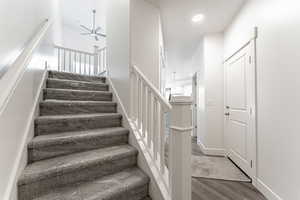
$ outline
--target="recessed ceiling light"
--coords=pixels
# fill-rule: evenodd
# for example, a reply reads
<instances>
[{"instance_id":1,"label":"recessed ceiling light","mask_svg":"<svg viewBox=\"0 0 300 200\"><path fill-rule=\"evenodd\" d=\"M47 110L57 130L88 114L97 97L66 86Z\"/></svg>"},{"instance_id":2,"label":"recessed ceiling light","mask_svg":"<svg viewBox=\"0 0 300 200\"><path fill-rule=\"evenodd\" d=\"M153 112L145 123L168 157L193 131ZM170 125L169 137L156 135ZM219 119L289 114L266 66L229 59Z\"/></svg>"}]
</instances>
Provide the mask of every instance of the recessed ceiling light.
<instances>
[{"instance_id":1,"label":"recessed ceiling light","mask_svg":"<svg viewBox=\"0 0 300 200\"><path fill-rule=\"evenodd\" d=\"M205 16L202 14L197 14L192 17L192 22L196 23L200 23L204 20Z\"/></svg>"}]
</instances>

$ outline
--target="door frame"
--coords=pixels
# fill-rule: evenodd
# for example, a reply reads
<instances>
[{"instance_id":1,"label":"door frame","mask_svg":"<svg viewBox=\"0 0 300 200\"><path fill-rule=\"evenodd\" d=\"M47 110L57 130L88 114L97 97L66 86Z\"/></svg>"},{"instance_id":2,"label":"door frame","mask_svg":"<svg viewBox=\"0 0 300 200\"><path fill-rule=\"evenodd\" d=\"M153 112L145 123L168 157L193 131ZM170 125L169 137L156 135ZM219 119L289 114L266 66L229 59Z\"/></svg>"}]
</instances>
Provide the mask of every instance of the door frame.
<instances>
[{"instance_id":1,"label":"door frame","mask_svg":"<svg viewBox=\"0 0 300 200\"><path fill-rule=\"evenodd\" d=\"M226 96L227 80L226 71L227 63L231 58L237 54L242 50L247 47L249 48L249 57L248 66L251 67L250 74L249 74L251 85L251 91L249 91L249 96L248 100L249 100L250 111L249 126L249 130L252 136L250 140L251 146L251 150L250 155L252 163L251 171L248 175L252 180L252 184L257 187L257 68L256 70L257 64L256 48L258 33L257 27L254 27L254 30L250 39L236 51L224 61L224 114L226 110ZM226 132L227 128L226 127L226 119L224 116L224 141L226 152L226 157L229 154L228 149L229 151L228 145L226 139L227 134Z\"/></svg>"},{"instance_id":2,"label":"door frame","mask_svg":"<svg viewBox=\"0 0 300 200\"><path fill-rule=\"evenodd\" d=\"M192 137L197 139L198 126L196 125L198 125L197 121L198 123L197 117L198 119L198 72L195 72L193 76L192 77L192 90L193 106L193 132Z\"/></svg>"}]
</instances>

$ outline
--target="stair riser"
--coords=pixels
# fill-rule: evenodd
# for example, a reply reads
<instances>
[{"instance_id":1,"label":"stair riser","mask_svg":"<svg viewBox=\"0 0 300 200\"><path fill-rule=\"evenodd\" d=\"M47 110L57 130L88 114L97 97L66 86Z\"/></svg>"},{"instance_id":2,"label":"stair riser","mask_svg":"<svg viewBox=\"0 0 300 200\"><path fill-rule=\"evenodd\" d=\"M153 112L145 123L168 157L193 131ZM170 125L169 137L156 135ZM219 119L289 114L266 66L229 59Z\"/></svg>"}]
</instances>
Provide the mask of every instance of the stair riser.
<instances>
[{"instance_id":1,"label":"stair riser","mask_svg":"<svg viewBox=\"0 0 300 200\"><path fill-rule=\"evenodd\" d=\"M35 123L35 134L38 135L43 135L47 134L65 132L76 131L80 131L84 130L102 128L115 127L119 127L122 125L121 120L121 116L116 116L118 117L102 117L80 118L59 119L43 120L36 120Z\"/></svg>"},{"instance_id":2,"label":"stair riser","mask_svg":"<svg viewBox=\"0 0 300 200\"><path fill-rule=\"evenodd\" d=\"M60 104L48 103L41 103L40 106L40 115L44 116L45 115L57 115L76 114L84 114L103 113L116 113L117 109L116 104L87 104L89 103L83 104L70 104L64 103Z\"/></svg>"},{"instance_id":3,"label":"stair riser","mask_svg":"<svg viewBox=\"0 0 300 200\"><path fill-rule=\"evenodd\" d=\"M91 82L100 82L105 83L105 77L86 76L77 74L66 73L56 72L50 71L48 77L51 78L59 79L70 80L82 81Z\"/></svg>"},{"instance_id":4,"label":"stair riser","mask_svg":"<svg viewBox=\"0 0 300 200\"><path fill-rule=\"evenodd\" d=\"M103 85L90 83L86 83L62 81L51 80L47 80L47 88L53 88L66 89L81 90L98 91L108 91L108 85Z\"/></svg>"},{"instance_id":5,"label":"stair riser","mask_svg":"<svg viewBox=\"0 0 300 200\"><path fill-rule=\"evenodd\" d=\"M86 181L95 179L103 176L112 174L124 169L132 167L136 165L136 155L132 155L134 156L129 156L122 159L118 159L113 161L105 161L105 163L99 163L92 166L87 167L83 169L79 169L71 173L66 171L65 172L56 174L56 176L46 177L42 180L24 185L19 185L19 196L18 200L27 200L32 199L46 193L47 192L69 184L76 183L82 181Z\"/></svg>"},{"instance_id":6,"label":"stair riser","mask_svg":"<svg viewBox=\"0 0 300 200\"><path fill-rule=\"evenodd\" d=\"M68 141L63 141L60 143L54 145L48 146L43 147L31 148L28 150L29 156L29 160L30 164L32 162L50 158L69 154L91 150L96 149L103 148L111 146L115 146L125 144L128 142L128 135L126 134L124 135L120 135L108 137L90 137L86 139L84 138L80 140L81 139L76 139Z\"/></svg>"},{"instance_id":7,"label":"stair riser","mask_svg":"<svg viewBox=\"0 0 300 200\"><path fill-rule=\"evenodd\" d=\"M112 94L110 93L100 93L94 92L96 93L90 92L86 92L68 91L48 90L44 90L44 99L48 99L65 100L69 100L88 101L112 101Z\"/></svg>"},{"instance_id":8,"label":"stair riser","mask_svg":"<svg viewBox=\"0 0 300 200\"><path fill-rule=\"evenodd\" d=\"M122 192L118 194L113 195L106 199L104 200L143 200L147 197L149 192L148 185L149 184L145 184L137 187L132 188L129 190L125 192Z\"/></svg>"}]
</instances>

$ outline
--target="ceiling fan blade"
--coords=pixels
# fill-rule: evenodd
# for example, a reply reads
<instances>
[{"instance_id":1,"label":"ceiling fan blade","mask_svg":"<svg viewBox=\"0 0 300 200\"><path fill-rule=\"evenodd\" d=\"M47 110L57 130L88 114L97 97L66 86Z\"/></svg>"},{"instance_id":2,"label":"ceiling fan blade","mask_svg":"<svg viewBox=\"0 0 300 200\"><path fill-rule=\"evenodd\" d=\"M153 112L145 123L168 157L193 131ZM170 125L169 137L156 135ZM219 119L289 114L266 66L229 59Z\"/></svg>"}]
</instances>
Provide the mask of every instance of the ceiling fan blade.
<instances>
[{"instance_id":1,"label":"ceiling fan blade","mask_svg":"<svg viewBox=\"0 0 300 200\"><path fill-rule=\"evenodd\" d=\"M99 41L98 37L96 36L95 35L95 40L98 41Z\"/></svg>"},{"instance_id":2,"label":"ceiling fan blade","mask_svg":"<svg viewBox=\"0 0 300 200\"><path fill-rule=\"evenodd\" d=\"M106 35L101 33L96 33L97 35L102 37L106 37Z\"/></svg>"},{"instance_id":3,"label":"ceiling fan blade","mask_svg":"<svg viewBox=\"0 0 300 200\"><path fill-rule=\"evenodd\" d=\"M97 32L101 30L102 28L101 27L97 27L95 30L95 32Z\"/></svg>"},{"instance_id":4,"label":"ceiling fan blade","mask_svg":"<svg viewBox=\"0 0 300 200\"><path fill-rule=\"evenodd\" d=\"M80 27L81 27L89 32L92 32L92 30L83 25L80 25Z\"/></svg>"},{"instance_id":5,"label":"ceiling fan blade","mask_svg":"<svg viewBox=\"0 0 300 200\"><path fill-rule=\"evenodd\" d=\"M90 35L92 33L81 33L81 35Z\"/></svg>"}]
</instances>

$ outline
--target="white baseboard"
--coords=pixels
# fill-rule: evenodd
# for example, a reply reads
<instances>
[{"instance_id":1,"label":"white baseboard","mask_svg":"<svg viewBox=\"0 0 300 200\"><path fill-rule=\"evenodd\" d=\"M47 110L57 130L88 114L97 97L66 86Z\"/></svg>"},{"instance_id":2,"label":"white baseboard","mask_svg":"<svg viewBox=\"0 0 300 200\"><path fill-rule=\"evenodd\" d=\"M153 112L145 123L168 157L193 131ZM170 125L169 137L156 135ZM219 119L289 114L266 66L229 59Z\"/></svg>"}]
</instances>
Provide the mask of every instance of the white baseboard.
<instances>
[{"instance_id":1,"label":"white baseboard","mask_svg":"<svg viewBox=\"0 0 300 200\"><path fill-rule=\"evenodd\" d=\"M130 133L129 143L133 146L139 151L138 158L138 165L150 178L151 179L149 187L149 191L150 195L153 200L170 200L170 196L168 192L161 181L157 178L159 173L158 172L157 168L155 166L151 165L151 161L150 156L144 149L145 148L143 143L139 140L138 141L138 136L136 132L130 122L128 113L127 113L125 108L119 96L117 91L114 86L114 85L109 77L107 77L107 81L109 85L110 89L110 90L113 94L113 99L118 105L118 111L123 117L123 126L128 129L129 129L131 134Z\"/></svg>"},{"instance_id":2,"label":"white baseboard","mask_svg":"<svg viewBox=\"0 0 300 200\"><path fill-rule=\"evenodd\" d=\"M282 198L273 191L272 190L271 188L264 183L262 182L263 181L257 178L256 180L256 184L255 184L257 189L269 200L283 200Z\"/></svg>"},{"instance_id":3,"label":"white baseboard","mask_svg":"<svg viewBox=\"0 0 300 200\"><path fill-rule=\"evenodd\" d=\"M42 98L43 94L42 91L44 87L45 89L47 74L47 70L45 70L42 76L42 79L40 84L38 88L37 94L35 98L33 106L29 116L22 140L15 163L8 185L7 189L5 193L5 198L3 199L12 200L17 200L17 188L16 183L19 175L27 164L27 143L31 136L32 137L33 137L34 127L34 121L37 116L39 112L39 107L38 105Z\"/></svg>"},{"instance_id":4,"label":"white baseboard","mask_svg":"<svg viewBox=\"0 0 300 200\"><path fill-rule=\"evenodd\" d=\"M201 150L205 155L216 156L225 156L226 154L226 150L221 148L207 148L198 138L197 143L199 146Z\"/></svg>"}]
</instances>

